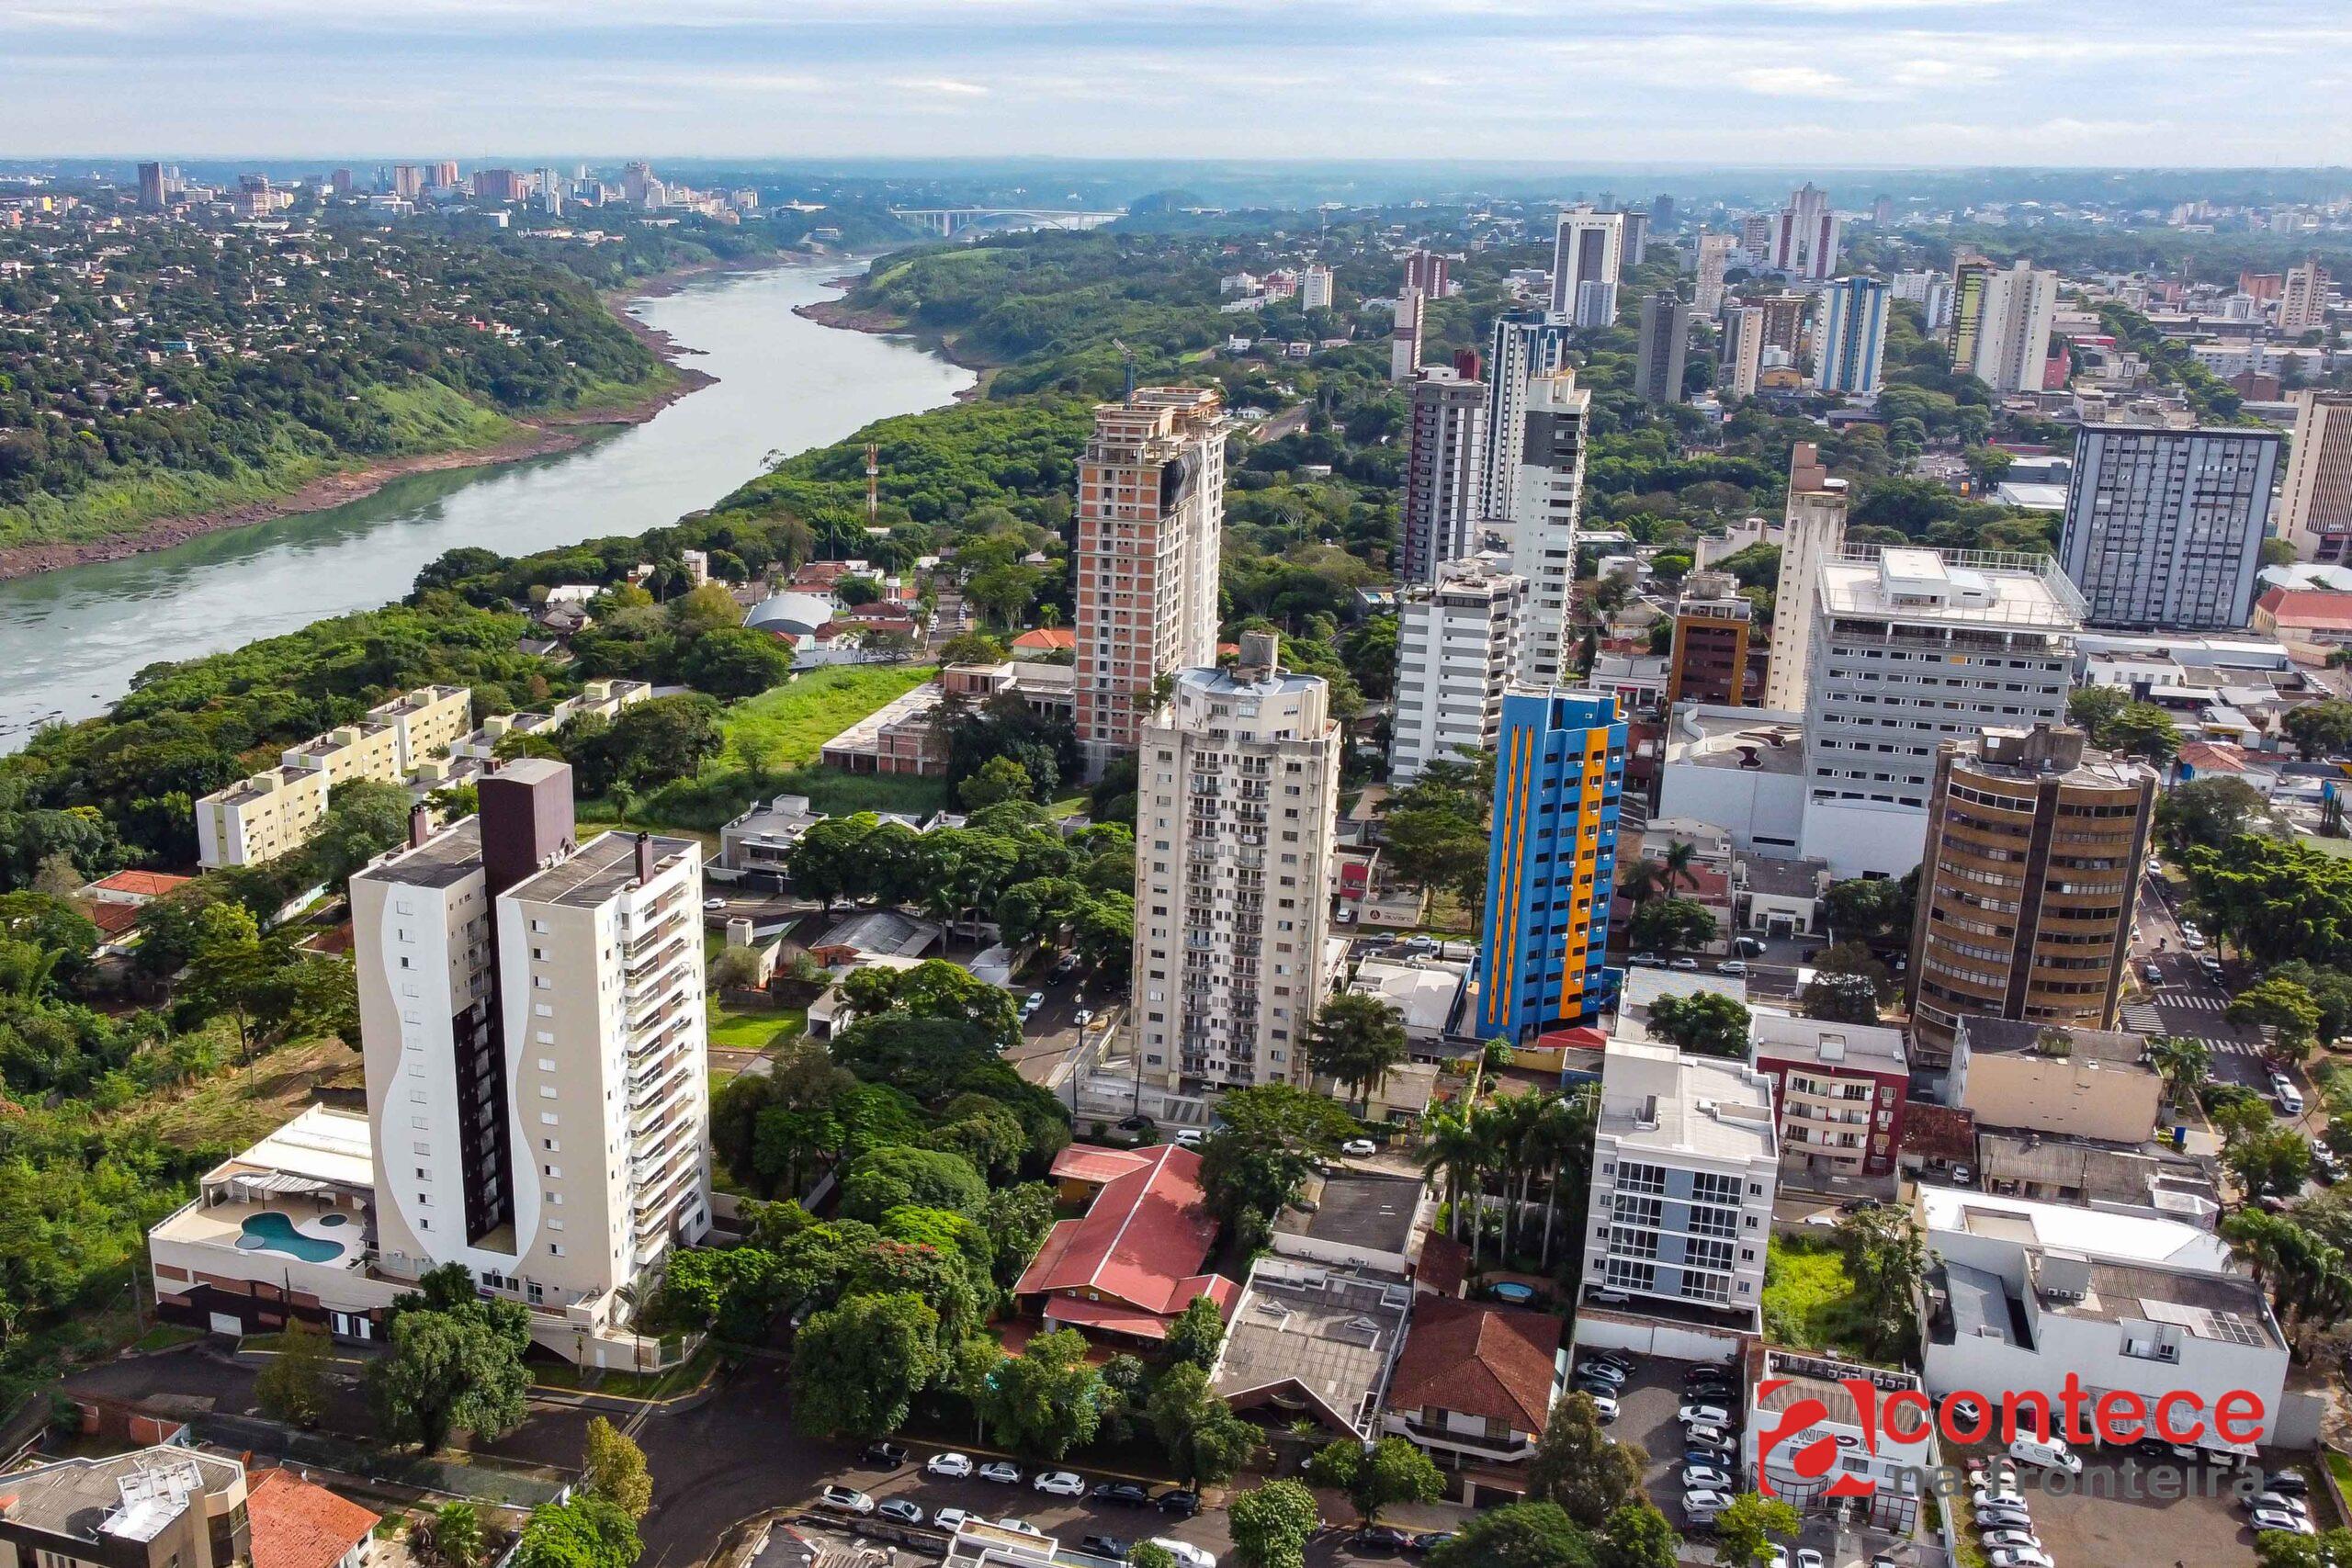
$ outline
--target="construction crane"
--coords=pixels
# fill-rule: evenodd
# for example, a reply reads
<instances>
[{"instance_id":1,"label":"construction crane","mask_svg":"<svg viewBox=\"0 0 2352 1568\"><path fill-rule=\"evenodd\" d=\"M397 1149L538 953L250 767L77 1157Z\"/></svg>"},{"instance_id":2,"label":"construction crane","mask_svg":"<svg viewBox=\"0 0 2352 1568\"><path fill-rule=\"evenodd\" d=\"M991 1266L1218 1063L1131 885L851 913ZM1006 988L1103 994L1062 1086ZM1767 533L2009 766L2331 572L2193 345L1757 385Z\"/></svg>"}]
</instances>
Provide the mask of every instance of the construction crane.
<instances>
[{"instance_id":1,"label":"construction crane","mask_svg":"<svg viewBox=\"0 0 2352 1568\"><path fill-rule=\"evenodd\" d=\"M1126 404L1131 404L1136 388L1136 355L1134 351L1121 340L1114 337L1112 344L1120 354L1125 370L1125 391L1122 401Z\"/></svg>"}]
</instances>

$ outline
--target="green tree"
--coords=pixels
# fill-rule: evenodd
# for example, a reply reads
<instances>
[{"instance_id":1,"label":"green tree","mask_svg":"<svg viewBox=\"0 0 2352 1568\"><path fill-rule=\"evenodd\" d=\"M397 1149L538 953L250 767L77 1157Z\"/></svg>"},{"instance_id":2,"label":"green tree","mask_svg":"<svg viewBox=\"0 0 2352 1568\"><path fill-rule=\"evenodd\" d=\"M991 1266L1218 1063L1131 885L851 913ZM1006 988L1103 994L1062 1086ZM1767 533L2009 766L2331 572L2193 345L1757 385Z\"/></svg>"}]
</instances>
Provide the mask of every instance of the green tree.
<instances>
[{"instance_id":1,"label":"green tree","mask_svg":"<svg viewBox=\"0 0 2352 1568\"><path fill-rule=\"evenodd\" d=\"M643 1553L635 1521L625 1509L594 1494L582 1494L561 1504L546 1504L535 1510L520 1534L513 1558L517 1568L630 1568Z\"/></svg>"},{"instance_id":2,"label":"green tree","mask_svg":"<svg viewBox=\"0 0 2352 1568\"><path fill-rule=\"evenodd\" d=\"M651 1506L652 1483L643 1451L636 1443L600 1415L591 1418L585 1432L583 1461L583 1483L589 1493L616 1506L633 1520L641 1520Z\"/></svg>"},{"instance_id":3,"label":"green tree","mask_svg":"<svg viewBox=\"0 0 2352 1568\"><path fill-rule=\"evenodd\" d=\"M1707 1055L1744 1059L1747 1054L1751 1022L1749 1010L1733 996L1703 990L1680 996L1661 996L1651 1005L1650 1026L1652 1032L1683 1049Z\"/></svg>"},{"instance_id":4,"label":"green tree","mask_svg":"<svg viewBox=\"0 0 2352 1568\"><path fill-rule=\"evenodd\" d=\"M1126 1561L1131 1568L1178 1568L1177 1560L1171 1551L1151 1540L1146 1540L1135 1543L1130 1547Z\"/></svg>"},{"instance_id":5,"label":"green tree","mask_svg":"<svg viewBox=\"0 0 2352 1568\"><path fill-rule=\"evenodd\" d=\"M492 1312L419 1307L395 1312L390 1330L390 1352L369 1365L368 1399L380 1431L393 1441L414 1441L427 1455L441 1449L453 1430L466 1430L481 1438L497 1438L521 1424L527 1413L525 1393L529 1379L521 1356L527 1338L527 1327ZM514 1304L481 1303L481 1308Z\"/></svg>"},{"instance_id":6,"label":"green tree","mask_svg":"<svg viewBox=\"0 0 2352 1568\"><path fill-rule=\"evenodd\" d=\"M404 840L412 806L406 787L374 780L355 779L333 788L328 810L301 849L301 857L312 879L337 889L377 855Z\"/></svg>"},{"instance_id":7,"label":"green tree","mask_svg":"<svg viewBox=\"0 0 2352 1568\"><path fill-rule=\"evenodd\" d=\"M1588 1534L1555 1503L1530 1500L1473 1514L1429 1558L1432 1568L1594 1568L1594 1545Z\"/></svg>"},{"instance_id":8,"label":"green tree","mask_svg":"<svg viewBox=\"0 0 2352 1568\"><path fill-rule=\"evenodd\" d=\"M1368 1521L1376 1522L1380 1509L1398 1504L1430 1502L1443 1493L1443 1479L1428 1455L1403 1438L1385 1438L1369 1449L1346 1438L1326 1446L1310 1458L1307 1473L1319 1485L1345 1490Z\"/></svg>"},{"instance_id":9,"label":"green tree","mask_svg":"<svg viewBox=\"0 0 2352 1568\"><path fill-rule=\"evenodd\" d=\"M2149 1039L2147 1048L2150 1064L2165 1082L2169 1096L2176 1106L2185 1106L2192 1101L2198 1086L2205 1079L2211 1068L2212 1049L2200 1038L2175 1036L2155 1036Z\"/></svg>"},{"instance_id":10,"label":"green tree","mask_svg":"<svg viewBox=\"0 0 2352 1568\"><path fill-rule=\"evenodd\" d=\"M2281 726L2305 759L2339 755L2352 749L2352 702L2331 698L2290 708L2281 719Z\"/></svg>"},{"instance_id":11,"label":"green tree","mask_svg":"<svg viewBox=\"0 0 2352 1568\"><path fill-rule=\"evenodd\" d=\"M2268 818L2268 804L2259 791L2239 778L2219 776L2189 779L2168 789L2157 802L2156 821L2177 845L2222 849Z\"/></svg>"},{"instance_id":12,"label":"green tree","mask_svg":"<svg viewBox=\"0 0 2352 1568\"><path fill-rule=\"evenodd\" d=\"M1306 1545L1321 1524L1313 1495L1294 1480L1272 1480L1234 1496L1228 1503L1228 1519L1235 1552L1246 1568L1304 1568Z\"/></svg>"},{"instance_id":13,"label":"green tree","mask_svg":"<svg viewBox=\"0 0 2352 1568\"><path fill-rule=\"evenodd\" d=\"M441 1505L430 1517L431 1556L447 1568L478 1568L485 1554L485 1538L477 1509L472 1503L455 1501Z\"/></svg>"},{"instance_id":14,"label":"green tree","mask_svg":"<svg viewBox=\"0 0 2352 1568\"><path fill-rule=\"evenodd\" d=\"M1828 888L1826 899L1829 927L1841 942L1886 942L1900 944L1906 942L1916 900L1916 873L1902 879L1861 877L1835 882Z\"/></svg>"},{"instance_id":15,"label":"green tree","mask_svg":"<svg viewBox=\"0 0 2352 1568\"><path fill-rule=\"evenodd\" d=\"M915 1394L932 1382L942 1368L938 1314L911 1293L855 1296L810 1317L798 1333L792 1365L793 1413L799 1428L814 1436L871 1438L897 1430L905 1423Z\"/></svg>"},{"instance_id":16,"label":"green tree","mask_svg":"<svg viewBox=\"0 0 2352 1568\"><path fill-rule=\"evenodd\" d=\"M2228 1005L2224 1013L2232 1021L2271 1028L2275 1032L2269 1054L2279 1060L2299 1062L2308 1055L2315 1041L2321 1015L2319 1007L2308 989L2292 980L2272 977L2265 979L2239 993Z\"/></svg>"},{"instance_id":17,"label":"green tree","mask_svg":"<svg viewBox=\"0 0 2352 1568\"><path fill-rule=\"evenodd\" d=\"M2258 1568L2335 1568L2352 1562L2352 1529L2337 1527L2309 1537L2279 1530L2262 1531L2254 1536L2254 1553Z\"/></svg>"},{"instance_id":18,"label":"green tree","mask_svg":"<svg viewBox=\"0 0 2352 1568\"><path fill-rule=\"evenodd\" d=\"M1763 1562L1772 1554L1772 1535L1793 1536L1799 1531L1800 1518L1792 1504L1751 1491L1736 1496L1716 1517L1717 1563L1727 1565L1744 1565Z\"/></svg>"},{"instance_id":19,"label":"green tree","mask_svg":"<svg viewBox=\"0 0 2352 1568\"><path fill-rule=\"evenodd\" d=\"M1894 1359L1905 1351L1916 1324L1915 1303L1930 1261L1921 1228L1906 1210L1882 1208L1863 1210L1839 1219L1835 1234L1855 1288L1854 1296L1871 1315L1871 1348L1883 1359Z\"/></svg>"},{"instance_id":20,"label":"green tree","mask_svg":"<svg viewBox=\"0 0 2352 1568\"><path fill-rule=\"evenodd\" d=\"M732 701L752 697L783 682L791 676L795 660L789 647L763 631L739 627L725 627L707 633L693 643L679 664L680 676L699 691L722 700Z\"/></svg>"},{"instance_id":21,"label":"green tree","mask_svg":"<svg viewBox=\"0 0 2352 1568\"><path fill-rule=\"evenodd\" d=\"M1641 1483L1647 1455L1638 1444L1613 1442L1605 1433L1591 1398L1581 1392L1571 1392L1554 1405L1528 1464L1529 1500L1549 1500L1566 1510L1569 1517L1587 1529L1598 1528L1618 1509L1642 1497Z\"/></svg>"},{"instance_id":22,"label":"green tree","mask_svg":"<svg viewBox=\"0 0 2352 1568\"><path fill-rule=\"evenodd\" d=\"M989 1186L967 1158L944 1151L887 1145L864 1152L849 1164L841 1180L841 1213L846 1217L876 1224L890 1210L903 1206L939 1209L960 1214L978 1214L985 1208Z\"/></svg>"},{"instance_id":23,"label":"green tree","mask_svg":"<svg viewBox=\"0 0 2352 1568\"><path fill-rule=\"evenodd\" d=\"M1852 974L1827 974L1816 972L1801 991L1800 1005L1804 1017L1818 1021L1860 1023L1875 1023L1880 1016L1877 990L1865 976Z\"/></svg>"},{"instance_id":24,"label":"green tree","mask_svg":"<svg viewBox=\"0 0 2352 1568\"><path fill-rule=\"evenodd\" d=\"M983 763L979 771L962 781L957 789L957 798L967 811L978 811L1008 800L1027 800L1034 796L1034 781L1021 762L1010 757L997 757Z\"/></svg>"},{"instance_id":25,"label":"green tree","mask_svg":"<svg viewBox=\"0 0 2352 1568\"><path fill-rule=\"evenodd\" d=\"M1645 1500L1621 1505L1604 1522L1596 1543L1595 1568L1676 1568L1681 1539L1659 1509Z\"/></svg>"},{"instance_id":26,"label":"green tree","mask_svg":"<svg viewBox=\"0 0 2352 1568\"><path fill-rule=\"evenodd\" d=\"M325 1330L303 1319L288 1319L276 1356L255 1375L254 1390L257 1404L273 1419L305 1427L314 1425L324 1411L327 1394L327 1371L333 1355Z\"/></svg>"},{"instance_id":27,"label":"green tree","mask_svg":"<svg viewBox=\"0 0 2352 1568\"><path fill-rule=\"evenodd\" d=\"M2273 1126L2228 1146L2224 1159L2242 1190L2249 1200L2290 1196L2301 1190L2310 1175L2313 1158L2309 1140L2293 1128Z\"/></svg>"},{"instance_id":28,"label":"green tree","mask_svg":"<svg viewBox=\"0 0 2352 1568\"><path fill-rule=\"evenodd\" d=\"M1163 1345L1170 1363L1189 1363L1207 1370L1215 1364L1225 1337L1226 1325L1221 1312L1214 1299L1204 1295L1195 1295L1170 1325Z\"/></svg>"},{"instance_id":29,"label":"green tree","mask_svg":"<svg viewBox=\"0 0 2352 1568\"><path fill-rule=\"evenodd\" d=\"M1087 1342L1077 1331L1066 1329L1033 1336L1018 1356L1006 1359L998 1367L976 1401L981 1419L995 1439L1029 1458L1059 1461L1072 1449L1092 1442L1100 1422L1100 1378L1087 1359Z\"/></svg>"},{"instance_id":30,"label":"green tree","mask_svg":"<svg viewBox=\"0 0 2352 1568\"><path fill-rule=\"evenodd\" d=\"M2134 702L2129 704L2106 722L2101 744L2109 749L2139 756L2159 765L2168 762L2180 750L2181 737L2168 712L2152 704Z\"/></svg>"},{"instance_id":31,"label":"green tree","mask_svg":"<svg viewBox=\"0 0 2352 1568\"><path fill-rule=\"evenodd\" d=\"M2086 731L2096 744L2106 746L2106 727L2133 701L2126 689L2113 686L2095 685L2075 688L2068 697L2068 719L2074 726Z\"/></svg>"},{"instance_id":32,"label":"green tree","mask_svg":"<svg viewBox=\"0 0 2352 1568\"><path fill-rule=\"evenodd\" d=\"M1316 1012L1306 1031L1306 1046L1310 1066L1353 1094L1361 1109L1372 1090L1408 1057L1408 1043L1400 1013L1380 998L1343 991L1328 998Z\"/></svg>"},{"instance_id":33,"label":"green tree","mask_svg":"<svg viewBox=\"0 0 2352 1568\"><path fill-rule=\"evenodd\" d=\"M1668 896L1644 903L1628 922L1628 940L1636 947L1645 951L1668 952L1679 949L1702 947L1717 936L1717 925L1713 912L1706 906L1690 899Z\"/></svg>"},{"instance_id":34,"label":"green tree","mask_svg":"<svg viewBox=\"0 0 2352 1568\"><path fill-rule=\"evenodd\" d=\"M1159 1379L1147 1400L1147 1412L1154 1432L1176 1472L1191 1483L1220 1483L1239 1471L1258 1445L1258 1428L1234 1413L1227 1403L1210 1388L1207 1373L1196 1365L1182 1363L1169 1368Z\"/></svg>"}]
</instances>

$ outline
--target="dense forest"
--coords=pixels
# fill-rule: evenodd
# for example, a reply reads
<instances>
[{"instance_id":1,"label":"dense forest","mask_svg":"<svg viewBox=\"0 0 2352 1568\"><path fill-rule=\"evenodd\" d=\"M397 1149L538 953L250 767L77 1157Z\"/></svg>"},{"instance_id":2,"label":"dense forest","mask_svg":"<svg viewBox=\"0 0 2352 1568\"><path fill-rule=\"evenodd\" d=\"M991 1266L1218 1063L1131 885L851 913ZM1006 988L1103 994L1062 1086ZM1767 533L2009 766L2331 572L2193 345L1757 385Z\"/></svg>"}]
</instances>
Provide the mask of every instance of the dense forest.
<instances>
[{"instance_id":1,"label":"dense forest","mask_svg":"<svg viewBox=\"0 0 2352 1568\"><path fill-rule=\"evenodd\" d=\"M271 233L151 218L126 226L0 232L0 547L112 535L150 518L264 499L348 463L491 443L515 434L514 419L634 401L673 384L673 373L599 302L584 276L548 259L576 247L492 244L417 230L333 220ZM608 247L620 269L673 254L666 241Z\"/></svg>"}]
</instances>

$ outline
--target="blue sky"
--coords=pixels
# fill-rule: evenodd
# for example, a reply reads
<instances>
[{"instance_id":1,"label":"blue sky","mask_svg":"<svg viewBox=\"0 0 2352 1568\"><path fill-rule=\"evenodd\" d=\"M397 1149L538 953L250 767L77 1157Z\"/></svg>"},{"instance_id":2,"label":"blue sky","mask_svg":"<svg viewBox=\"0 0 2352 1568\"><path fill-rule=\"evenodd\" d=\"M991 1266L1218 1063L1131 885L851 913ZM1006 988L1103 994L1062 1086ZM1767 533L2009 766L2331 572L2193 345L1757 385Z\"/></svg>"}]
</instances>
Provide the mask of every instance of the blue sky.
<instances>
[{"instance_id":1,"label":"blue sky","mask_svg":"<svg viewBox=\"0 0 2352 1568\"><path fill-rule=\"evenodd\" d=\"M450 155L738 156L1036 154L1248 158L1494 158L1554 163L2243 165L2352 164L2352 4L2345 0L0 0L0 156Z\"/></svg>"}]
</instances>

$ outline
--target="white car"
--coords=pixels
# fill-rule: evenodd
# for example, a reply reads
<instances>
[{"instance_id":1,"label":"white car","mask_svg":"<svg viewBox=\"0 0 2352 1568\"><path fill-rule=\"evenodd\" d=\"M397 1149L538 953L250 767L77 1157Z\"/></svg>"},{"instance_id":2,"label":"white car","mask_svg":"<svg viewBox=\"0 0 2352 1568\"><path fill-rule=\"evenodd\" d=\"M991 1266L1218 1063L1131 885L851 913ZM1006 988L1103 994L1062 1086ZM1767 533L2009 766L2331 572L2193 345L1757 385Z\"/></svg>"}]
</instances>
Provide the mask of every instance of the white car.
<instances>
[{"instance_id":1,"label":"white car","mask_svg":"<svg viewBox=\"0 0 2352 1568\"><path fill-rule=\"evenodd\" d=\"M1734 1480L1726 1472L1711 1466L1700 1465L1689 1465L1680 1472L1680 1483L1685 1491L1731 1491Z\"/></svg>"},{"instance_id":2,"label":"white car","mask_svg":"<svg viewBox=\"0 0 2352 1568\"><path fill-rule=\"evenodd\" d=\"M2206 945L2206 940L2202 934L2191 930L2185 930L2182 936L2182 947L2191 952L2200 952Z\"/></svg>"},{"instance_id":3,"label":"white car","mask_svg":"<svg viewBox=\"0 0 2352 1568\"><path fill-rule=\"evenodd\" d=\"M1715 972L1727 976L1743 977L1748 974L1749 966L1744 960L1733 959L1715 964Z\"/></svg>"},{"instance_id":4,"label":"white car","mask_svg":"<svg viewBox=\"0 0 2352 1568\"><path fill-rule=\"evenodd\" d=\"M993 1521L1001 1529L1034 1537L1043 1537L1044 1532L1028 1521L1016 1517L1005 1517Z\"/></svg>"},{"instance_id":5,"label":"white car","mask_svg":"<svg viewBox=\"0 0 2352 1568\"><path fill-rule=\"evenodd\" d=\"M1175 1135L1174 1141L1179 1146L1192 1147L1200 1145L1204 1140L1204 1134L1199 1129L1186 1128L1179 1131Z\"/></svg>"},{"instance_id":6,"label":"white car","mask_svg":"<svg viewBox=\"0 0 2352 1568\"><path fill-rule=\"evenodd\" d=\"M1703 1489L1686 1492L1682 1501L1686 1514L1713 1513L1729 1507L1733 1500L1732 1495L1726 1491Z\"/></svg>"},{"instance_id":7,"label":"white car","mask_svg":"<svg viewBox=\"0 0 2352 1568\"><path fill-rule=\"evenodd\" d=\"M1696 971L1700 966L1696 959L1689 956L1678 956L1671 960L1668 966L1671 970L1689 972Z\"/></svg>"},{"instance_id":8,"label":"white car","mask_svg":"<svg viewBox=\"0 0 2352 1568\"><path fill-rule=\"evenodd\" d=\"M949 1479L962 1479L970 1477L974 1472L974 1461L968 1455L955 1451L947 1451L933 1455L926 1461L924 1468L928 1474Z\"/></svg>"},{"instance_id":9,"label":"white car","mask_svg":"<svg viewBox=\"0 0 2352 1568\"><path fill-rule=\"evenodd\" d=\"M2025 1498L2017 1490L2006 1489L1993 1491L1978 1488L1972 1495L1972 1506L1980 1513L1989 1507L2024 1509L2027 1506Z\"/></svg>"},{"instance_id":10,"label":"white car","mask_svg":"<svg viewBox=\"0 0 2352 1568\"><path fill-rule=\"evenodd\" d=\"M977 1472L978 1478L994 1483L1017 1485L1023 1480L1023 1474L1018 1466L1008 1461L995 1461L980 1466Z\"/></svg>"},{"instance_id":11,"label":"white car","mask_svg":"<svg viewBox=\"0 0 2352 1568\"><path fill-rule=\"evenodd\" d=\"M1604 1425L1614 1422L1620 1416L1620 1407L1616 1399L1607 1395L1592 1393L1587 1395L1594 1406L1598 1421Z\"/></svg>"},{"instance_id":12,"label":"white car","mask_svg":"<svg viewBox=\"0 0 2352 1568\"><path fill-rule=\"evenodd\" d=\"M1726 1410L1719 1406L1702 1404L1689 1404L1678 1409L1677 1420L1686 1427L1702 1426L1727 1429L1731 1424L1731 1417Z\"/></svg>"},{"instance_id":13,"label":"white car","mask_svg":"<svg viewBox=\"0 0 2352 1568\"><path fill-rule=\"evenodd\" d=\"M1341 1145L1340 1153L1348 1157L1368 1157L1376 1154L1376 1145L1372 1140L1363 1138L1351 1139Z\"/></svg>"},{"instance_id":14,"label":"white car","mask_svg":"<svg viewBox=\"0 0 2352 1568\"><path fill-rule=\"evenodd\" d=\"M1981 1531L1980 1545L1985 1550L2028 1548L2040 1551L2042 1543L2028 1530L2012 1527Z\"/></svg>"},{"instance_id":15,"label":"white car","mask_svg":"<svg viewBox=\"0 0 2352 1568\"><path fill-rule=\"evenodd\" d=\"M1811 1548L1800 1548L1795 1555L1795 1568L1826 1568L1825 1559L1820 1551Z\"/></svg>"},{"instance_id":16,"label":"white car","mask_svg":"<svg viewBox=\"0 0 2352 1568\"><path fill-rule=\"evenodd\" d=\"M973 1517L967 1510L950 1507L939 1510L933 1517L933 1529L953 1535Z\"/></svg>"},{"instance_id":17,"label":"white car","mask_svg":"<svg viewBox=\"0 0 2352 1568\"><path fill-rule=\"evenodd\" d=\"M1073 1013L1073 1027L1082 1030L1091 1024L1094 1016L1091 1010L1080 1008Z\"/></svg>"},{"instance_id":18,"label":"white car","mask_svg":"<svg viewBox=\"0 0 2352 1568\"><path fill-rule=\"evenodd\" d=\"M2305 1536L2316 1535L2317 1531L2312 1521L2303 1516L2281 1511L2266 1509L2256 1512L2251 1520L2252 1529L2257 1532L2277 1531Z\"/></svg>"},{"instance_id":19,"label":"white car","mask_svg":"<svg viewBox=\"0 0 2352 1568\"><path fill-rule=\"evenodd\" d=\"M1767 1542L1764 1547L1766 1554L1760 1561L1760 1568L1791 1568L1791 1561L1787 1549L1778 1543Z\"/></svg>"},{"instance_id":20,"label":"white car","mask_svg":"<svg viewBox=\"0 0 2352 1568\"><path fill-rule=\"evenodd\" d=\"M1082 1477L1074 1472L1056 1471L1039 1473L1033 1481L1035 1490L1057 1496L1074 1497L1083 1495L1085 1485Z\"/></svg>"},{"instance_id":21,"label":"white car","mask_svg":"<svg viewBox=\"0 0 2352 1568\"><path fill-rule=\"evenodd\" d=\"M867 1495L855 1489L830 1484L824 1488L819 1499L819 1506L839 1512L845 1512L861 1516L872 1514L875 1508L874 1500Z\"/></svg>"},{"instance_id":22,"label":"white car","mask_svg":"<svg viewBox=\"0 0 2352 1568\"><path fill-rule=\"evenodd\" d=\"M703 907L707 911L724 910L728 906L728 900L721 897L714 897L705 899Z\"/></svg>"},{"instance_id":23,"label":"white car","mask_svg":"<svg viewBox=\"0 0 2352 1568\"><path fill-rule=\"evenodd\" d=\"M2053 1561L2046 1552L2035 1548L2004 1548L1987 1553L1987 1560L1993 1568L2056 1568Z\"/></svg>"}]
</instances>

